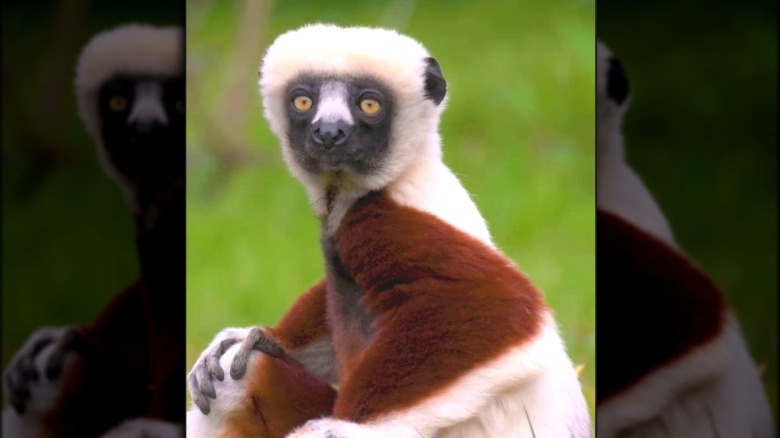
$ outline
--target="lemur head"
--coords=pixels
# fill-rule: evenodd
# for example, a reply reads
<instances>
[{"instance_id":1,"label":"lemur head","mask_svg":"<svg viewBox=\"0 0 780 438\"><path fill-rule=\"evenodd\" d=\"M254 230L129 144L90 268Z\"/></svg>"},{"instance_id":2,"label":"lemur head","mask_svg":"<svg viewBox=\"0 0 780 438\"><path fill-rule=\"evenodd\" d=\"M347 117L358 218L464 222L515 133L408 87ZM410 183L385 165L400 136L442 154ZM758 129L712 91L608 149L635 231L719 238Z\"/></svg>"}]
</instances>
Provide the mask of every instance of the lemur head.
<instances>
[{"instance_id":1,"label":"lemur head","mask_svg":"<svg viewBox=\"0 0 780 438\"><path fill-rule=\"evenodd\" d=\"M267 50L260 68L260 86L267 118L275 135L280 139L284 158L292 173L307 186L317 209L318 198L331 190L362 192L379 189L393 182L417 161L440 158L440 145L437 130L446 95L446 82L438 63L418 41L386 29L315 24L280 35Z\"/></svg>"},{"instance_id":2,"label":"lemur head","mask_svg":"<svg viewBox=\"0 0 780 438\"><path fill-rule=\"evenodd\" d=\"M615 157L622 158L622 138L620 132L623 116L630 103L630 88L628 79L620 62L601 41L597 41L597 152L598 162Z\"/></svg>"},{"instance_id":3,"label":"lemur head","mask_svg":"<svg viewBox=\"0 0 780 438\"><path fill-rule=\"evenodd\" d=\"M96 142L101 163L109 175L121 185L131 211L137 215L148 200L142 199L157 196L154 192L183 184L184 174L184 153L182 137L184 122L184 84L182 32L177 28L161 28L134 24L121 26L99 34L92 38L83 49L77 63L75 86L80 114L88 132Z\"/></svg>"}]
</instances>

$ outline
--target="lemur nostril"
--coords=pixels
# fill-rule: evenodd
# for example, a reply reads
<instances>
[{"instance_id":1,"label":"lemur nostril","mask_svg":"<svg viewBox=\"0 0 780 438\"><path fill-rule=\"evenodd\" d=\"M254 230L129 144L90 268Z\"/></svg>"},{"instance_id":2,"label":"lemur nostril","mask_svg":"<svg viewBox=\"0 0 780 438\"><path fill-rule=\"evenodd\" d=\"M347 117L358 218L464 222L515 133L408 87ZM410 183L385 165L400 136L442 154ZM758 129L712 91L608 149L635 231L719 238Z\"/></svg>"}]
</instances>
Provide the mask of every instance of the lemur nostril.
<instances>
[{"instance_id":1,"label":"lemur nostril","mask_svg":"<svg viewBox=\"0 0 780 438\"><path fill-rule=\"evenodd\" d=\"M331 147L335 145L341 145L346 142L352 130L344 122L337 122L335 123L324 123L314 128L311 135L314 143L327 147Z\"/></svg>"}]
</instances>

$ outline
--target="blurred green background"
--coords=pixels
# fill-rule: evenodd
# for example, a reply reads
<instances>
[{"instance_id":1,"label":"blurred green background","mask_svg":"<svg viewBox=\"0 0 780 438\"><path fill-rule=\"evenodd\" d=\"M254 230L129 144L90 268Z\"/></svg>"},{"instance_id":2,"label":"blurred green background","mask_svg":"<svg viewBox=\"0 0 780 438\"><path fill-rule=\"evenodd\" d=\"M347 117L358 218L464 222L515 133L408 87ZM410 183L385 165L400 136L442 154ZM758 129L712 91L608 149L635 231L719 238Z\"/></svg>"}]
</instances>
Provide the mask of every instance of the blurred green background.
<instances>
[{"instance_id":1,"label":"blurred green background","mask_svg":"<svg viewBox=\"0 0 780 438\"><path fill-rule=\"evenodd\" d=\"M678 242L725 291L739 318L753 356L761 371L771 403L777 408L777 91L777 1L771 0L733 2L696 0L681 2L662 0L643 2L624 2L617 0L600 0L598 6L598 35L622 62L632 86L632 103L624 121L628 159L645 181L668 217Z\"/></svg>"},{"instance_id":2,"label":"blurred green background","mask_svg":"<svg viewBox=\"0 0 780 438\"><path fill-rule=\"evenodd\" d=\"M441 126L446 161L473 196L491 228L496 242L543 290L558 319L572 361L583 366L582 380L591 409L594 401L595 312L594 131L595 7L592 1L410 1L376 1L314 2L290 0L282 2L232 1L193 1L187 5L188 105L187 355L189 368L218 331L228 326L273 325L301 292L323 275L318 225L309 208L306 192L283 166L277 142L262 115L257 83L257 68L264 49L278 34L306 23L321 21L347 25L376 25L394 28L421 41L439 61L449 84L450 98Z\"/></svg>"},{"instance_id":3,"label":"blurred green background","mask_svg":"<svg viewBox=\"0 0 780 438\"><path fill-rule=\"evenodd\" d=\"M125 207L119 187L105 175L97 160L95 144L88 136L78 115L73 84L76 59L81 49L94 34L128 22L142 22L160 25L170 25L182 22L183 5L177 0L143 0L132 2L102 2L83 0L44 0L35 2L5 1L2 5L2 210L2 360L3 368L31 333L39 327L90 323L110 299L138 275L133 223Z\"/></svg>"}]
</instances>

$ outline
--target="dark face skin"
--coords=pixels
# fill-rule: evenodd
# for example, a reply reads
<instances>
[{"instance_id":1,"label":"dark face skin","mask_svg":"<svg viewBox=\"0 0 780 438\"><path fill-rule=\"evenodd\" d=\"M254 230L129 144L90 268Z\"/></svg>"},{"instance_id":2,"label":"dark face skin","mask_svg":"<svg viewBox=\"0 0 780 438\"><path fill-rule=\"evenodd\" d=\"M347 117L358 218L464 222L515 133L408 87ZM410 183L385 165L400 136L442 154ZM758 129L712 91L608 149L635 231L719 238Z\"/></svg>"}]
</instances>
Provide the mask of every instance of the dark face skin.
<instances>
[{"instance_id":1,"label":"dark face skin","mask_svg":"<svg viewBox=\"0 0 780 438\"><path fill-rule=\"evenodd\" d=\"M288 88L287 111L290 123L288 137L292 151L300 165L306 170L314 174L349 172L365 175L379 168L388 156L394 112L394 100L388 89L376 80L363 77L303 77L292 82ZM341 105L342 113L351 115L351 121L343 117L323 117L315 122L315 118L320 110L331 112L335 105ZM367 99L377 103L380 109L373 115L361 110L361 103L365 103ZM302 97L310 99L311 107L304 111L296 108L295 100Z\"/></svg>"},{"instance_id":2,"label":"dark face skin","mask_svg":"<svg viewBox=\"0 0 780 438\"><path fill-rule=\"evenodd\" d=\"M181 139L185 121L184 100L184 81L182 77L141 77L117 76L106 82L99 91L99 109L101 124L101 135L110 160L118 171L129 180L147 184L155 184L166 181L183 179L185 170L184 143ZM167 120L163 120L158 116L145 115L129 121L136 105L142 100L139 92L156 99Z\"/></svg>"}]
</instances>

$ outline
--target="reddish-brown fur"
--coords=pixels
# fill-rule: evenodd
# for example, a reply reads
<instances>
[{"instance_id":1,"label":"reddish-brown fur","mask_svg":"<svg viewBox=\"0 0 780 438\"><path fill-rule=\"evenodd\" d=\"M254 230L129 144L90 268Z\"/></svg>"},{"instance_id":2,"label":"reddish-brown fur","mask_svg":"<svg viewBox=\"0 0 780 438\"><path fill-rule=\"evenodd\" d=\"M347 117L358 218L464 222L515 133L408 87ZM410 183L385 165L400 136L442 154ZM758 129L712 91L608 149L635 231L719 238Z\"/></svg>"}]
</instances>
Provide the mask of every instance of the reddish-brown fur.
<instances>
[{"instance_id":1,"label":"reddish-brown fur","mask_svg":"<svg viewBox=\"0 0 780 438\"><path fill-rule=\"evenodd\" d=\"M337 392L329 385L316 379L307 373L300 364L289 358L274 359L269 356L262 356L247 380L248 396L243 406L226 419L224 431L219 435L226 438L236 437L281 438L310 419L330 415Z\"/></svg>"},{"instance_id":2,"label":"reddish-brown fur","mask_svg":"<svg viewBox=\"0 0 780 438\"><path fill-rule=\"evenodd\" d=\"M502 255L479 241L430 214L396 204L384 192L375 192L357 201L344 218L335 235L334 247L346 271L365 293L360 303L373 315L373 336L368 347L359 354L350 354L348 367L354 370L341 384L334 411L335 417L361 422L391 411L411 406L440 391L471 370L534 337L539 331L545 306L540 293L528 279Z\"/></svg>"},{"instance_id":3,"label":"reddish-brown fur","mask_svg":"<svg viewBox=\"0 0 780 438\"><path fill-rule=\"evenodd\" d=\"M598 350L597 402L602 403L635 385L645 376L715 338L723 327L726 308L724 296L714 283L683 255L666 244L615 215L599 210L597 217L598 244L597 253L597 278Z\"/></svg>"},{"instance_id":4,"label":"reddish-brown fur","mask_svg":"<svg viewBox=\"0 0 780 438\"><path fill-rule=\"evenodd\" d=\"M334 348L342 358L341 382L338 394L326 384L311 377L294 361L272 360L267 355L249 376L247 401L226 422L224 437L279 436L310 419L333 413L338 418L361 422L391 411L410 406L440 391L473 369L513 347L532 339L540 330L545 306L540 291L501 254L432 215L399 205L382 192L367 195L350 209L336 233L334 241L336 252L348 274L366 292L361 302L373 316L373 337L364 349L360 334L333 333ZM330 333L325 311L328 301L327 283L322 279L299 299L271 331L285 348L302 348Z\"/></svg>"},{"instance_id":5,"label":"reddish-brown fur","mask_svg":"<svg viewBox=\"0 0 780 438\"><path fill-rule=\"evenodd\" d=\"M326 280L322 279L312 286L306 293L299 297L277 325L270 330L286 350L297 349L304 347L328 334L328 328L326 320Z\"/></svg>"},{"instance_id":6,"label":"reddish-brown fur","mask_svg":"<svg viewBox=\"0 0 780 438\"><path fill-rule=\"evenodd\" d=\"M143 317L143 297L145 286L139 279L115 297L92 324L82 330L84 344L75 366L71 367L66 375L62 376L65 386L54 409L42 416L42 425L48 436L69 437L96 436L114 426L124 419L148 414L154 398L161 396L152 386L152 371L150 364L149 340L146 334L147 322Z\"/></svg>"}]
</instances>

